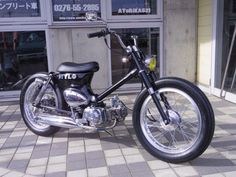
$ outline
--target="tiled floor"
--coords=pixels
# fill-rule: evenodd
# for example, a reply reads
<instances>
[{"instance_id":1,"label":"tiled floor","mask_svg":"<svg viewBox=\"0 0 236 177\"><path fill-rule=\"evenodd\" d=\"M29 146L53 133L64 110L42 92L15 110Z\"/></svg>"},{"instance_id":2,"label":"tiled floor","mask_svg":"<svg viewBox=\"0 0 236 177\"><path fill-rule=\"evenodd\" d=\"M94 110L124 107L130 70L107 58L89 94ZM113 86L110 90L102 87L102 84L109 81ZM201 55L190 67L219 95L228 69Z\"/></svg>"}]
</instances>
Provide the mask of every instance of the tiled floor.
<instances>
[{"instance_id":1,"label":"tiled floor","mask_svg":"<svg viewBox=\"0 0 236 177\"><path fill-rule=\"evenodd\" d=\"M112 131L113 137L106 133L99 133L87 132L77 129L63 129L53 137L39 137L35 135L27 129L21 118L19 107L18 103L0 103L0 176L10 176L14 177L23 176L53 176L58 177L63 176L88 177L108 177L168 177L174 177L178 176L185 177L194 177L198 176L211 177L236 177L236 105L219 99L213 96L208 96L214 108L216 116L216 128L214 138L210 146L204 154L198 158L190 162L182 164L168 164L153 157L142 148L136 139L132 125L131 115L130 113L124 124L117 127ZM131 108L135 97L132 94L127 96L122 96L122 100Z\"/></svg>"}]
</instances>

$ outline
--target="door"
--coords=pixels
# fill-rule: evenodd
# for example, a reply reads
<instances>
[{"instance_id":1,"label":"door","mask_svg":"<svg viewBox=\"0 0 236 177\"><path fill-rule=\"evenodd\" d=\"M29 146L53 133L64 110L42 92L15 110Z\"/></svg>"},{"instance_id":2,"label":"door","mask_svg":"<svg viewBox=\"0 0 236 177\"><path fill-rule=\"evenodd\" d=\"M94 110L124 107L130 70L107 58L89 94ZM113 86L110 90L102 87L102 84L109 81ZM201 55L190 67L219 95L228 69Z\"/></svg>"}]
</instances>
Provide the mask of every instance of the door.
<instances>
[{"instance_id":1,"label":"door","mask_svg":"<svg viewBox=\"0 0 236 177\"><path fill-rule=\"evenodd\" d=\"M215 66L214 83L214 93L219 96L225 97L227 100L231 101L236 102L236 37L233 42L233 35L236 28L236 0L226 0L218 2L218 11L217 22L221 25L217 27L218 29L216 37L217 41L217 48L220 50L216 50Z\"/></svg>"}]
</instances>

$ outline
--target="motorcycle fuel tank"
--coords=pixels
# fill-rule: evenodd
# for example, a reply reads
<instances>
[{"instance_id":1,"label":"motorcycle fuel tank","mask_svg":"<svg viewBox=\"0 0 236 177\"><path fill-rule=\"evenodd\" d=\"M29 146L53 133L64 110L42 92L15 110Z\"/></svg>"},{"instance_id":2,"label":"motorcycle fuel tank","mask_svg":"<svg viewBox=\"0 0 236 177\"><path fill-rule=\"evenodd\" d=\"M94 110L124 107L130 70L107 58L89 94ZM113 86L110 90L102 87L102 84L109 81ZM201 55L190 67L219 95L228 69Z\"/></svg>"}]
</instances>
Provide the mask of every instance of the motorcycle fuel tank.
<instances>
[{"instance_id":1,"label":"motorcycle fuel tank","mask_svg":"<svg viewBox=\"0 0 236 177\"><path fill-rule=\"evenodd\" d=\"M65 90L64 89L63 96L64 94L64 98L68 105L72 107L77 107L83 105L87 105L88 103L88 99L79 89L73 88L69 88Z\"/></svg>"}]
</instances>

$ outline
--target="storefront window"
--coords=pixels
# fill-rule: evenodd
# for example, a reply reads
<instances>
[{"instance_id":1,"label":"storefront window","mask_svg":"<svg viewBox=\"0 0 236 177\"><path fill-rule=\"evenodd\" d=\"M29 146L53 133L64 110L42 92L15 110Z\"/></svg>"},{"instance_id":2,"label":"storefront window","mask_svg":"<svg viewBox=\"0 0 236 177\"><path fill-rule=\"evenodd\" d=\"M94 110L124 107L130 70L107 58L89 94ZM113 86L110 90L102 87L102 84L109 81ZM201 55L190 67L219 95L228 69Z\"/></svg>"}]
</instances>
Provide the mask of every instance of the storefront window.
<instances>
[{"instance_id":1,"label":"storefront window","mask_svg":"<svg viewBox=\"0 0 236 177\"><path fill-rule=\"evenodd\" d=\"M157 13L157 0L128 0L130 1L124 0L112 0L112 15L156 15Z\"/></svg>"},{"instance_id":2,"label":"storefront window","mask_svg":"<svg viewBox=\"0 0 236 177\"><path fill-rule=\"evenodd\" d=\"M18 1L14 0L0 0L0 16L1 18L18 17L39 17L40 15L40 5L39 0L22 0Z\"/></svg>"},{"instance_id":3,"label":"storefront window","mask_svg":"<svg viewBox=\"0 0 236 177\"><path fill-rule=\"evenodd\" d=\"M216 51L222 53L218 57L216 61L215 70L216 71L215 76L215 87L221 89L223 85L223 89L228 92L232 92L232 93L236 94L236 40L234 41L231 53L230 59L228 65L228 69L227 67L228 57L230 50L234 32L236 27L236 12L235 8L236 4L235 0L229 0L223 2L224 6L224 10L222 15L224 16L223 21L223 27L221 32L222 33L217 36L222 36L222 39L218 39L219 41L223 41L219 45L221 46L219 51ZM224 75L226 71L225 79L224 80Z\"/></svg>"},{"instance_id":4,"label":"storefront window","mask_svg":"<svg viewBox=\"0 0 236 177\"><path fill-rule=\"evenodd\" d=\"M37 72L44 71L48 70L47 62L46 47L45 31L31 31L29 32L0 32L0 90L16 90L21 88L23 83L24 78Z\"/></svg>"},{"instance_id":5,"label":"storefront window","mask_svg":"<svg viewBox=\"0 0 236 177\"><path fill-rule=\"evenodd\" d=\"M156 55L157 59L158 67L156 68L156 72L159 77L160 52L159 33L160 35L159 28L128 28L126 29L115 29L122 37L122 38L125 42L126 45L131 45L133 44L133 40L131 39L131 35L137 35L138 37L138 47L143 51L145 55ZM119 44L115 38L111 38L111 53L112 75L112 84L114 84L121 79L133 68L132 63L133 62L124 62L126 57L126 52L122 50ZM138 83L140 82L137 77L136 79L131 79L130 83Z\"/></svg>"},{"instance_id":6,"label":"storefront window","mask_svg":"<svg viewBox=\"0 0 236 177\"><path fill-rule=\"evenodd\" d=\"M98 13L98 16L101 16L101 11L100 0L52 0L53 20L56 21L76 21L85 20L85 13L89 11L93 11Z\"/></svg>"}]
</instances>

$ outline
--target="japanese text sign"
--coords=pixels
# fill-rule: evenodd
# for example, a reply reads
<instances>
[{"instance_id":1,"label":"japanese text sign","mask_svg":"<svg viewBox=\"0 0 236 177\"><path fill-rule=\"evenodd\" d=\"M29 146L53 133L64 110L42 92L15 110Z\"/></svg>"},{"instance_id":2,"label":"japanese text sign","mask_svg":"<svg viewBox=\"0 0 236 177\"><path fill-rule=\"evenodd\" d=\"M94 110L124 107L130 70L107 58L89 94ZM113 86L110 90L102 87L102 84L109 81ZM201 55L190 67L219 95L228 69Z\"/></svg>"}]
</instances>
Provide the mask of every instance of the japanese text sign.
<instances>
[{"instance_id":1,"label":"japanese text sign","mask_svg":"<svg viewBox=\"0 0 236 177\"><path fill-rule=\"evenodd\" d=\"M40 15L40 7L39 0L0 0L0 17L39 17Z\"/></svg>"}]
</instances>

